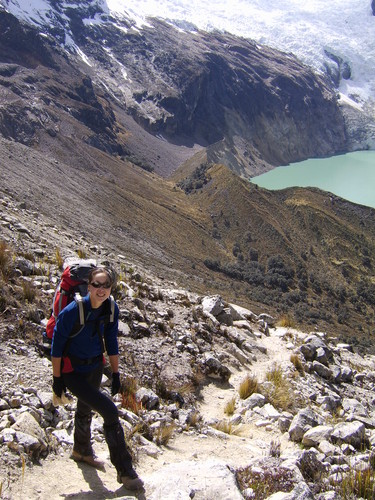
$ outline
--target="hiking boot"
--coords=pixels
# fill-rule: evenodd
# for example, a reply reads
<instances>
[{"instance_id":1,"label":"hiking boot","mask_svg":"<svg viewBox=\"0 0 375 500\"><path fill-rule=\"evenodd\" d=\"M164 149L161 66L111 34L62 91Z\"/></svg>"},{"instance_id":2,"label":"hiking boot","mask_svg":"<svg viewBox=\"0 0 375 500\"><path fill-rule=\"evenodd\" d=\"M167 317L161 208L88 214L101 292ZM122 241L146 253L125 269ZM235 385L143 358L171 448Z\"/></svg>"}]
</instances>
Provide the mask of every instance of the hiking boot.
<instances>
[{"instance_id":1,"label":"hiking boot","mask_svg":"<svg viewBox=\"0 0 375 500\"><path fill-rule=\"evenodd\" d=\"M71 457L74 461L78 462L82 462L87 464L97 469L105 470L104 469L104 462L101 461L97 459L92 455L83 455L73 450Z\"/></svg>"},{"instance_id":2,"label":"hiking boot","mask_svg":"<svg viewBox=\"0 0 375 500\"><path fill-rule=\"evenodd\" d=\"M126 489L133 491L137 491L145 489L144 488L144 484L143 482L134 471L131 471L130 473L122 475L120 477L119 473L117 477L118 482L123 484Z\"/></svg>"}]
</instances>

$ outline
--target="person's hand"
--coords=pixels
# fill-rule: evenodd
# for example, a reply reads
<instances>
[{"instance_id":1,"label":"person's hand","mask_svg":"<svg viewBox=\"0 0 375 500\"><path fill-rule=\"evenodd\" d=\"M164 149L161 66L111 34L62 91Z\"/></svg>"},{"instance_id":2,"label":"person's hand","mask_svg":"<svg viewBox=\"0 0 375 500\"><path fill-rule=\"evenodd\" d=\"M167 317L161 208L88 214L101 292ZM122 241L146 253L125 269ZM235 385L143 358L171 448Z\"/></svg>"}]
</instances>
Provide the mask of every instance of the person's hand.
<instances>
[{"instance_id":1,"label":"person's hand","mask_svg":"<svg viewBox=\"0 0 375 500\"><path fill-rule=\"evenodd\" d=\"M59 377L53 376L53 383L52 388L55 395L60 398L62 397L63 392L65 393L66 388L62 378L61 376Z\"/></svg>"},{"instance_id":2,"label":"person's hand","mask_svg":"<svg viewBox=\"0 0 375 500\"><path fill-rule=\"evenodd\" d=\"M119 393L121 386L119 373L112 373L112 377L111 392L112 396L113 396Z\"/></svg>"}]
</instances>

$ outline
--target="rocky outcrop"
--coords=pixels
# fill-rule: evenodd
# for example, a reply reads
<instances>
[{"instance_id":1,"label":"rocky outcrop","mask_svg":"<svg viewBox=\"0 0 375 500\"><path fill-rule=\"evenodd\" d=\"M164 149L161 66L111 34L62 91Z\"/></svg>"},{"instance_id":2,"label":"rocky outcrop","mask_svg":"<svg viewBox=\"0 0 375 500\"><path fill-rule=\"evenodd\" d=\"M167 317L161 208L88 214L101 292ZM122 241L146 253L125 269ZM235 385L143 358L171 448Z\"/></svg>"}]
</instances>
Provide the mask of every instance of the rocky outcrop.
<instances>
[{"instance_id":1,"label":"rocky outcrop","mask_svg":"<svg viewBox=\"0 0 375 500\"><path fill-rule=\"evenodd\" d=\"M54 40L44 36L35 28L21 23L12 15L0 11L0 87L2 91L0 99L0 134L4 137L29 146L35 146L40 143L42 134L46 134L53 138L59 138L61 134L68 138L71 134L72 120L78 124L73 129L80 126L87 130L81 139L97 148L112 154L125 154L126 148L116 139L114 111L107 101L98 95L90 78L78 69L76 65L69 61L66 55ZM70 133L63 132L66 126L70 129Z\"/></svg>"},{"instance_id":2,"label":"rocky outcrop","mask_svg":"<svg viewBox=\"0 0 375 500\"><path fill-rule=\"evenodd\" d=\"M356 471L370 471L373 458L371 449L375 441L375 415L373 409L373 393L375 386L374 357L358 355L350 344L337 342L322 332L307 333L277 326L275 318L265 312L257 315L251 310L226 301L221 295L198 295L147 276L143 270L131 268L123 255L110 255L92 245L90 251L96 259L108 261L122 271L117 294L120 311L120 328L121 376L124 381L137 380L137 387L130 408L117 400L122 424L140 457L151 457L160 464L157 471L145 477L147 498L157 498L164 487L187 497L198 494L205 498L251 498L253 484L264 484L276 495L291 499L333 498L343 481ZM47 314L60 272L53 259L53 238L62 245L69 236L56 228L47 240L37 235L49 229L40 217L37 230L32 230L28 220L21 218L26 206L22 203L12 214L1 218L4 235L22 250L8 260L2 246L2 274L7 268L7 300L1 295L0 325L2 372L0 387L0 460L10 471L7 484L18 481L20 455L29 469L72 448L73 398L61 406L51 398L51 362L43 355L41 340ZM242 428L250 428L262 433L261 444L252 434L241 437L235 446L246 443L246 464L242 467L231 467L222 459L203 459L193 452L190 460L161 463L168 435L192 437L198 444L208 439L229 442L229 433ZM232 386L233 375L251 373L258 366L259 378L256 389L251 395L240 397L239 391L233 391L232 410L220 419L201 411L201 397L204 387L216 387L219 402ZM95 446L104 445L102 422L95 416L92 429ZM101 390L110 393L110 380L104 376ZM277 399L274 394L281 379L282 399ZM272 366L277 368L275 378L265 376ZM260 446L257 455L249 457L249 450ZM9 207L10 201L4 200L3 208ZM193 387L189 392L178 388ZM21 298L27 291L29 300Z\"/></svg>"},{"instance_id":3,"label":"rocky outcrop","mask_svg":"<svg viewBox=\"0 0 375 500\"><path fill-rule=\"evenodd\" d=\"M224 140L223 147L215 152L224 159L223 151L229 147L237 158L243 158L243 168L251 171L251 148L255 149L263 160L274 165L308 157L328 154L345 148L345 129L335 96L325 82L291 56L227 34L178 32L168 24L158 20L152 20L152 28L145 27L137 34L131 30L120 40L118 32L108 22L94 30L86 28L83 50L93 58L106 57L112 71L120 72L119 62L126 68L128 77L133 83L121 82L131 91L131 97L126 96L127 106L136 120L154 133L162 133L171 138L185 135L206 146ZM96 39L100 30L105 30L106 38L115 56L110 62L103 49L97 46ZM284 137L288 137L288 148L285 147ZM104 71L99 77L106 78Z\"/></svg>"},{"instance_id":4,"label":"rocky outcrop","mask_svg":"<svg viewBox=\"0 0 375 500\"><path fill-rule=\"evenodd\" d=\"M60 11L53 17L55 23L38 26L50 36L41 35L37 29L22 23L6 12L0 12L0 83L8 97L1 102L0 131L4 136L30 145L37 143L42 131L62 141L70 128L84 127L78 136L95 147L116 155L131 157L146 168L154 165L165 168L144 142L142 152L134 135L136 125L141 127L152 137L163 135L171 143L208 147L209 160L227 164L238 173L247 177L259 169L316 156L331 155L346 148L345 126L335 94L326 82L292 56L228 34L181 31L160 20L152 20L148 26L135 30L129 20L115 20L103 14L99 23L83 23L84 17L102 14L78 8L67 9L67 17L63 18ZM75 43L67 46L69 53L59 47L67 34ZM168 165L168 175L180 165ZM129 127L133 133L124 135ZM14 68L9 75L10 63Z\"/></svg>"}]
</instances>

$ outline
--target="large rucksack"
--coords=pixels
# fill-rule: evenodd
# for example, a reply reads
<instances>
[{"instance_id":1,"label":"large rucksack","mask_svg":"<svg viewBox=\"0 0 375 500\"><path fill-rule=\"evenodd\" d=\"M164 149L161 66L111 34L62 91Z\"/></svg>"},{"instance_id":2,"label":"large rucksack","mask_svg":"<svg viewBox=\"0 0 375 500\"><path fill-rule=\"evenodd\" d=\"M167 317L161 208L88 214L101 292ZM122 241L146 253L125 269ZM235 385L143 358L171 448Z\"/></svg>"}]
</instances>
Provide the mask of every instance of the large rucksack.
<instances>
[{"instance_id":1,"label":"large rucksack","mask_svg":"<svg viewBox=\"0 0 375 500\"><path fill-rule=\"evenodd\" d=\"M64 269L54 295L51 315L46 325L45 338L46 341L52 341L53 333L57 318L62 309L75 299L81 304L80 297L84 297L88 291L88 276L91 270L96 267L95 261L91 260L80 259L75 261L69 261L64 264ZM80 306L80 321L84 323L83 309Z\"/></svg>"},{"instance_id":2,"label":"large rucksack","mask_svg":"<svg viewBox=\"0 0 375 500\"><path fill-rule=\"evenodd\" d=\"M64 269L54 295L51 315L47 322L45 331L43 332L42 349L49 357L50 353L54 329L58 315L69 303L74 300L78 303L79 319L70 334L70 340L80 332L85 324L86 319L86 315L83 304L82 299L88 293L88 277L91 270L97 266L95 260L79 259L67 260L64 264ZM109 303L110 305L107 312L105 323L113 322L114 318L114 301L111 295Z\"/></svg>"}]
</instances>

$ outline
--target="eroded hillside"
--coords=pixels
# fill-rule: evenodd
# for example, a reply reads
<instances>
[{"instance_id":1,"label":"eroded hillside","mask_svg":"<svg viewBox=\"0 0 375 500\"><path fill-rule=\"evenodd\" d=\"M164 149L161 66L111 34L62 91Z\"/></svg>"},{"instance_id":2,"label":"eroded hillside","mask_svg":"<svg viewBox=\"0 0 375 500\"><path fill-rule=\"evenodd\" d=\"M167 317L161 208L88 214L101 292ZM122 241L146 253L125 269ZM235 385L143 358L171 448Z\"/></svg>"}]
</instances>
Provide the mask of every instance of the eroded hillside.
<instances>
[{"instance_id":1,"label":"eroded hillside","mask_svg":"<svg viewBox=\"0 0 375 500\"><path fill-rule=\"evenodd\" d=\"M1 140L3 171L6 182L5 192L47 218L51 226L64 227L67 234L72 234L71 250L76 250L82 235L94 246L99 245L111 252L124 254L165 279L171 280L198 292L222 293L226 298L260 310L266 304L271 312L296 324L331 331L371 349L370 335L374 304L371 274L374 267L374 210L355 205L318 190L292 189L271 193L241 179L224 166L203 164L195 175L181 183L166 182L159 177L140 168L102 153L96 153L95 161L87 161L92 148L81 149L82 162L70 166L61 161L41 155L13 142Z\"/></svg>"},{"instance_id":2,"label":"eroded hillside","mask_svg":"<svg viewBox=\"0 0 375 500\"><path fill-rule=\"evenodd\" d=\"M154 19L142 28L135 28L129 20L119 20L103 15L100 22L85 22L94 12L88 12L83 5L66 8L65 26L57 23L65 6L55 2L56 12L52 9L49 24L37 29L0 10L0 132L4 136L40 150L64 155L70 144L72 152L82 142L113 155L133 161L147 170L152 170L166 177L200 149L208 147L212 161L223 163L241 175L247 177L278 165L315 156L330 155L346 149L347 140L344 120L335 93L330 84L292 56L225 33L186 32ZM69 37L73 38L69 49L62 45Z\"/></svg>"}]
</instances>

